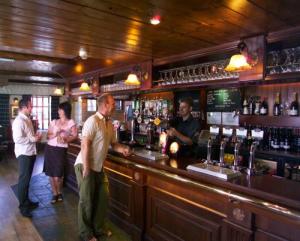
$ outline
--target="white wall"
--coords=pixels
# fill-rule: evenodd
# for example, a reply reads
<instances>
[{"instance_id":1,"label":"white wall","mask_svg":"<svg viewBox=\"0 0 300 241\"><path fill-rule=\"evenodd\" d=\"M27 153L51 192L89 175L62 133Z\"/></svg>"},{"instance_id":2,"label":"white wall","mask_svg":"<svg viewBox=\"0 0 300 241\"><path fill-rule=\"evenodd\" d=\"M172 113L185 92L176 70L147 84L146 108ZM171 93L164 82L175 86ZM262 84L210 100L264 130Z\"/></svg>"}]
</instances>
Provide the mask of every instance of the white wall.
<instances>
[{"instance_id":1,"label":"white wall","mask_svg":"<svg viewBox=\"0 0 300 241\"><path fill-rule=\"evenodd\" d=\"M17 96L28 95L44 95L46 96L53 95L56 86L31 84L8 84L8 85L0 87L0 94L8 94Z\"/></svg>"}]
</instances>

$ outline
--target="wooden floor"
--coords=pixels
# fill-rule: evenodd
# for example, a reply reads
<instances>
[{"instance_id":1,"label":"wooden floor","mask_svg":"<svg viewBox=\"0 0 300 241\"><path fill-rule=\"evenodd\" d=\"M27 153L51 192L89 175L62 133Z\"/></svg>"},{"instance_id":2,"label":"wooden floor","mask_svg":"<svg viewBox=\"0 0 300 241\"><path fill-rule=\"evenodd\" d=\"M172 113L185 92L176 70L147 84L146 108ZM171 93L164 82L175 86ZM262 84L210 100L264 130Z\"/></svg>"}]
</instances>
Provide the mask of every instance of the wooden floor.
<instances>
[{"instance_id":1,"label":"wooden floor","mask_svg":"<svg viewBox=\"0 0 300 241\"><path fill-rule=\"evenodd\" d=\"M12 190L11 186L17 183L17 161L13 158L9 158L5 157L0 163L0 241L34 241L43 240L34 226L31 219L25 218L20 215L18 207L18 202ZM34 172L35 174L39 172L40 165L36 165ZM42 160L40 160L36 163L38 163Z\"/></svg>"},{"instance_id":2,"label":"wooden floor","mask_svg":"<svg viewBox=\"0 0 300 241\"><path fill-rule=\"evenodd\" d=\"M77 227L77 208L78 198L76 194L66 188L64 191L64 202L53 205L50 202L52 196L48 178L42 173L43 161L43 156L39 155L36 161L30 185L30 198L35 201L39 201L39 207L33 211L33 218L31 219L22 217L19 212L17 199L12 189L16 189L16 185L18 177L18 169L17 160L13 157L4 157L0 163L0 241L33 241L37 240L50 241L79 241ZM108 221L106 226L113 231L113 236L109 238L109 241L131 241L130 237L124 232L113 224ZM100 239L104 241L105 239Z\"/></svg>"}]
</instances>

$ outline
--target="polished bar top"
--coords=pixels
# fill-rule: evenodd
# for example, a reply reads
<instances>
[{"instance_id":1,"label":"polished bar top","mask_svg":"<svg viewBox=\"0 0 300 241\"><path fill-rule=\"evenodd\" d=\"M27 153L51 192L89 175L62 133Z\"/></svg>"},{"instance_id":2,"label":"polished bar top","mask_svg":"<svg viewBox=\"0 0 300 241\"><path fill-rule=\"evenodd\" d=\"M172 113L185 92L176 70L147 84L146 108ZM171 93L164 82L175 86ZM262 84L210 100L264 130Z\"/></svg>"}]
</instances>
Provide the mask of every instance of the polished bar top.
<instances>
[{"instance_id":1,"label":"polished bar top","mask_svg":"<svg viewBox=\"0 0 300 241\"><path fill-rule=\"evenodd\" d=\"M267 175L252 176L250 177L244 174L240 177L230 180L225 180L196 172L186 170L186 167L191 164L199 163L199 160L185 157L172 158L165 160L152 160L134 155L126 157L120 154L110 150L108 157L109 160L131 167L139 168L149 172L166 176L180 181L192 183L194 185L204 187L209 187L219 192L234 197L236 193L242 195L241 199L250 200L255 200L263 206L267 205L276 210L284 210L285 207L292 209L291 213L297 213L296 218L300 220L300 183L283 178ZM76 148L80 148L80 145L76 144L72 144L70 145Z\"/></svg>"},{"instance_id":2,"label":"polished bar top","mask_svg":"<svg viewBox=\"0 0 300 241\"><path fill-rule=\"evenodd\" d=\"M138 156L132 155L128 157L124 157L118 153L110 151L109 157L110 159L114 156L123 158L136 163L166 171L188 178L192 180L215 185L224 188L241 193L249 195L286 206L298 209L300 212L300 183L283 178L267 175L247 176L249 175L244 174L240 177L230 180L224 180L204 174L192 171L187 171L186 167L191 164L197 163L200 161L193 159L184 157L180 158L171 158L168 160L158 160L156 161Z\"/></svg>"}]
</instances>

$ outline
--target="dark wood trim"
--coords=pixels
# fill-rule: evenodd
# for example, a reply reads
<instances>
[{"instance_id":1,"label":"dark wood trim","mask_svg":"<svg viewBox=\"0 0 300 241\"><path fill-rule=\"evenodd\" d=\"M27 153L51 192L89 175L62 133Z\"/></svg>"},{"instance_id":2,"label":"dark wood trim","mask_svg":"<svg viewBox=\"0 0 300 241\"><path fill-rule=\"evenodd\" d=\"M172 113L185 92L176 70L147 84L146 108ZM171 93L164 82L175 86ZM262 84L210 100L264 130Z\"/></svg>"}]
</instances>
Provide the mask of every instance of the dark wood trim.
<instances>
[{"instance_id":1,"label":"dark wood trim","mask_svg":"<svg viewBox=\"0 0 300 241\"><path fill-rule=\"evenodd\" d=\"M300 117L282 116L268 116L250 115L241 115L239 120L240 124L244 124L245 123L256 126L256 125L273 127L285 127L296 128L300 128Z\"/></svg>"},{"instance_id":2,"label":"dark wood trim","mask_svg":"<svg viewBox=\"0 0 300 241\"><path fill-rule=\"evenodd\" d=\"M269 33L266 38L268 43L273 43L288 39L293 38L299 38L300 36L300 26L295 27L291 28L290 28L274 32Z\"/></svg>"},{"instance_id":3,"label":"dark wood trim","mask_svg":"<svg viewBox=\"0 0 300 241\"><path fill-rule=\"evenodd\" d=\"M66 64L71 65L75 63L75 61L71 59L64 58L60 58L48 56L32 54L23 53L19 53L10 51L6 51L0 50L0 57L5 58L9 58L19 60L27 61L36 60L48 62L58 63L62 64Z\"/></svg>"},{"instance_id":4,"label":"dark wood trim","mask_svg":"<svg viewBox=\"0 0 300 241\"><path fill-rule=\"evenodd\" d=\"M178 61L186 60L216 54L230 52L235 51L233 52L238 52L237 46L239 42L240 41L234 41L232 42L231 42L215 46L201 49L199 50L186 52L181 54L160 58L155 58L153 61L153 66L157 66L166 64Z\"/></svg>"}]
</instances>

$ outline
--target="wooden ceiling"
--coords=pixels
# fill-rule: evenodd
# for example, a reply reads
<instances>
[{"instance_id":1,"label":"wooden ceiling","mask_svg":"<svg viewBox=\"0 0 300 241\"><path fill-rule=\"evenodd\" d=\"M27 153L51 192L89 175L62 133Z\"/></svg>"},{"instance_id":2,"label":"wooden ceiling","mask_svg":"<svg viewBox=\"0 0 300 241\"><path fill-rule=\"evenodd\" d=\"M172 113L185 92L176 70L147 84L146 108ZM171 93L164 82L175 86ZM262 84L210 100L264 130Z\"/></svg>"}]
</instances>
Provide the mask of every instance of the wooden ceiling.
<instances>
[{"instance_id":1,"label":"wooden ceiling","mask_svg":"<svg viewBox=\"0 0 300 241\"><path fill-rule=\"evenodd\" d=\"M78 61L78 52L80 48L86 48L88 55L88 59L82 62L85 67L83 71L136 63L151 59L157 59L190 51L197 50L233 41L246 37L295 27L300 25L300 1L296 0L200 0L66 0L0 0L0 57L13 58L15 62L0 62L0 81L6 80L10 82L27 81L33 82L32 77L40 78L39 82L63 83L62 77L67 77L75 74L74 67ZM161 25L154 26L149 23L149 19L156 14L161 15Z\"/></svg>"}]
</instances>

